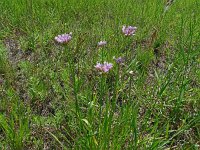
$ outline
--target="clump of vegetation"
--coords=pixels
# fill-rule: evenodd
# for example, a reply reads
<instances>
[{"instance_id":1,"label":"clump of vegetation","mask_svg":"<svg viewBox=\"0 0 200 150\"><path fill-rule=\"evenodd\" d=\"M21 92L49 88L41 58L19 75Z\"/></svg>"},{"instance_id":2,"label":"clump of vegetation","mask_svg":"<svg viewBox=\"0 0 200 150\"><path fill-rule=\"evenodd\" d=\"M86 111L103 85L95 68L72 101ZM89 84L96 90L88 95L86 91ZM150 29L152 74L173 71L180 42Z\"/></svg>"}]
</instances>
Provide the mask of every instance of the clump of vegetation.
<instances>
[{"instance_id":1,"label":"clump of vegetation","mask_svg":"<svg viewBox=\"0 0 200 150\"><path fill-rule=\"evenodd\" d=\"M1 12L0 17L1 21L0 26L1 31L0 38L0 143L0 149L108 149L199 149L200 129L200 91L199 52L200 22L199 7L200 3L196 0L175 1L157 0L148 0L144 1L136 0L78 0L64 1L66 0L54 0L15 0L11 1L1 0L0 5Z\"/></svg>"}]
</instances>

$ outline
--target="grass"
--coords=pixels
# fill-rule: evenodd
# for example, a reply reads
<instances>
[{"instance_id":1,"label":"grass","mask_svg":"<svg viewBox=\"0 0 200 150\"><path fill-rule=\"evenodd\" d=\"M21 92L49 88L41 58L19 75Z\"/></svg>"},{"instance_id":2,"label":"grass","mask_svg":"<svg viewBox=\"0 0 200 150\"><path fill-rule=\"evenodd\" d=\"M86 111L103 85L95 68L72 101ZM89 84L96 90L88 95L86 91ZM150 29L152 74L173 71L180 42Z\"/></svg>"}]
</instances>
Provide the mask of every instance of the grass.
<instances>
[{"instance_id":1,"label":"grass","mask_svg":"<svg viewBox=\"0 0 200 150\"><path fill-rule=\"evenodd\" d=\"M0 149L103 149L195 149L199 149L200 129L200 90L199 86L200 80L199 62L200 34L200 2L196 0L171 1L172 3L162 0L74 0L69 1L59 0L0 0L0 13L0 103ZM65 46L57 44L53 38L59 34L72 32L72 40ZM96 63L105 61L113 63L113 68L107 73L100 74L95 68ZM136 36L126 37L121 31L123 25L132 25L137 27ZM97 43L102 40L107 40L107 45L101 48L97 48ZM122 56L126 61L122 64L117 64L114 59Z\"/></svg>"}]
</instances>

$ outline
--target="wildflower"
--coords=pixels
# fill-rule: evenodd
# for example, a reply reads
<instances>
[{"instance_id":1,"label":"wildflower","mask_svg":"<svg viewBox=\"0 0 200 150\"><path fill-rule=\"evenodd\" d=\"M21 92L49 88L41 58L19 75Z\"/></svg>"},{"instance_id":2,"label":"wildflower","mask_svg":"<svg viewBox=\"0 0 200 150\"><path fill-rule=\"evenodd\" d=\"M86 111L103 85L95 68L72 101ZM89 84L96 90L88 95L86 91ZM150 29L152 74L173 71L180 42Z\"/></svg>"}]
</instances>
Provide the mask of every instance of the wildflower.
<instances>
[{"instance_id":1,"label":"wildflower","mask_svg":"<svg viewBox=\"0 0 200 150\"><path fill-rule=\"evenodd\" d=\"M137 29L137 27L129 26L126 27L125 24L122 28L122 32L127 36L131 36L136 34L135 33Z\"/></svg>"},{"instance_id":2,"label":"wildflower","mask_svg":"<svg viewBox=\"0 0 200 150\"><path fill-rule=\"evenodd\" d=\"M69 34L65 34L67 33L59 35L55 37L55 39L58 43L65 44L69 42L72 38L72 33L70 32Z\"/></svg>"},{"instance_id":3,"label":"wildflower","mask_svg":"<svg viewBox=\"0 0 200 150\"><path fill-rule=\"evenodd\" d=\"M99 63L97 63L95 67L97 70L101 70L103 65Z\"/></svg>"},{"instance_id":4,"label":"wildflower","mask_svg":"<svg viewBox=\"0 0 200 150\"><path fill-rule=\"evenodd\" d=\"M120 57L116 58L113 59L115 60L117 64L121 64L124 63L124 58Z\"/></svg>"},{"instance_id":5,"label":"wildflower","mask_svg":"<svg viewBox=\"0 0 200 150\"><path fill-rule=\"evenodd\" d=\"M98 62L95 66L96 69L102 72L106 72L105 73L109 71L113 66L113 64L112 63L104 62L103 64L99 63Z\"/></svg>"},{"instance_id":6,"label":"wildflower","mask_svg":"<svg viewBox=\"0 0 200 150\"><path fill-rule=\"evenodd\" d=\"M99 48L100 47L106 45L108 43L105 41L101 41L99 42L98 43Z\"/></svg>"}]
</instances>

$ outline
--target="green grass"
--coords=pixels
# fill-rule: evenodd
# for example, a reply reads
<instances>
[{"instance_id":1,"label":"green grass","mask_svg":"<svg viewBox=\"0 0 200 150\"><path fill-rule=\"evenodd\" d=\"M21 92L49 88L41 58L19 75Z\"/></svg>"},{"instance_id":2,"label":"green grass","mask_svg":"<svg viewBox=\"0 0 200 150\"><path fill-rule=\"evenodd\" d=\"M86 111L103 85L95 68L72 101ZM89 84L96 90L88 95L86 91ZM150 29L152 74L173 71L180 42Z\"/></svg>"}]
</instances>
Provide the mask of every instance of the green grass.
<instances>
[{"instance_id":1,"label":"green grass","mask_svg":"<svg viewBox=\"0 0 200 150\"><path fill-rule=\"evenodd\" d=\"M162 0L74 0L69 1L63 0L0 0L0 7L0 112L0 149L87 149L102 150L109 149L113 150L124 149L199 149L200 129L200 65L200 0L175 0L165 9L168 1ZM56 43L53 38L59 34L72 32L72 40L65 46ZM107 73L100 74L95 68L96 63L104 61L113 62L113 68ZM125 37L121 30L123 25L132 25L138 28L135 36ZM112 57L125 57L125 63L118 65ZM96 44L102 40L107 40L107 45L99 49Z\"/></svg>"}]
</instances>

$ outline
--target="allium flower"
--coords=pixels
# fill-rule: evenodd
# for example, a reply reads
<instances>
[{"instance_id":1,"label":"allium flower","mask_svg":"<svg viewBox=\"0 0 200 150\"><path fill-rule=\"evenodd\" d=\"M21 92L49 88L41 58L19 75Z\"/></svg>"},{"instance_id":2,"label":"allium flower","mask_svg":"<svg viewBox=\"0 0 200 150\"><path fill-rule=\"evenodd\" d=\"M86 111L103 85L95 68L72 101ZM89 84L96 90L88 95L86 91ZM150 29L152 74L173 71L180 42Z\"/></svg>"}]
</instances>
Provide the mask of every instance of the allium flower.
<instances>
[{"instance_id":1,"label":"allium flower","mask_svg":"<svg viewBox=\"0 0 200 150\"><path fill-rule=\"evenodd\" d=\"M124 26L122 27L122 31L126 36L130 36L135 35L135 33L137 29L137 27L127 26L128 27Z\"/></svg>"},{"instance_id":2,"label":"allium flower","mask_svg":"<svg viewBox=\"0 0 200 150\"><path fill-rule=\"evenodd\" d=\"M105 41L101 41L99 42L98 43L99 48L100 47L106 45L108 43Z\"/></svg>"},{"instance_id":3,"label":"allium flower","mask_svg":"<svg viewBox=\"0 0 200 150\"><path fill-rule=\"evenodd\" d=\"M55 37L55 39L58 43L65 44L69 42L72 38L72 33L71 32L68 34L62 34Z\"/></svg>"},{"instance_id":4,"label":"allium flower","mask_svg":"<svg viewBox=\"0 0 200 150\"><path fill-rule=\"evenodd\" d=\"M104 62L103 64L99 63L98 62L95 66L96 69L102 72L106 72L105 73L109 71L113 66L113 64L112 63Z\"/></svg>"},{"instance_id":5,"label":"allium flower","mask_svg":"<svg viewBox=\"0 0 200 150\"><path fill-rule=\"evenodd\" d=\"M97 63L95 67L97 70L101 70L103 65L99 63Z\"/></svg>"},{"instance_id":6,"label":"allium flower","mask_svg":"<svg viewBox=\"0 0 200 150\"><path fill-rule=\"evenodd\" d=\"M124 58L120 57L116 58L113 59L117 62L116 63L120 64L123 63L124 63L125 59L124 61Z\"/></svg>"}]
</instances>

